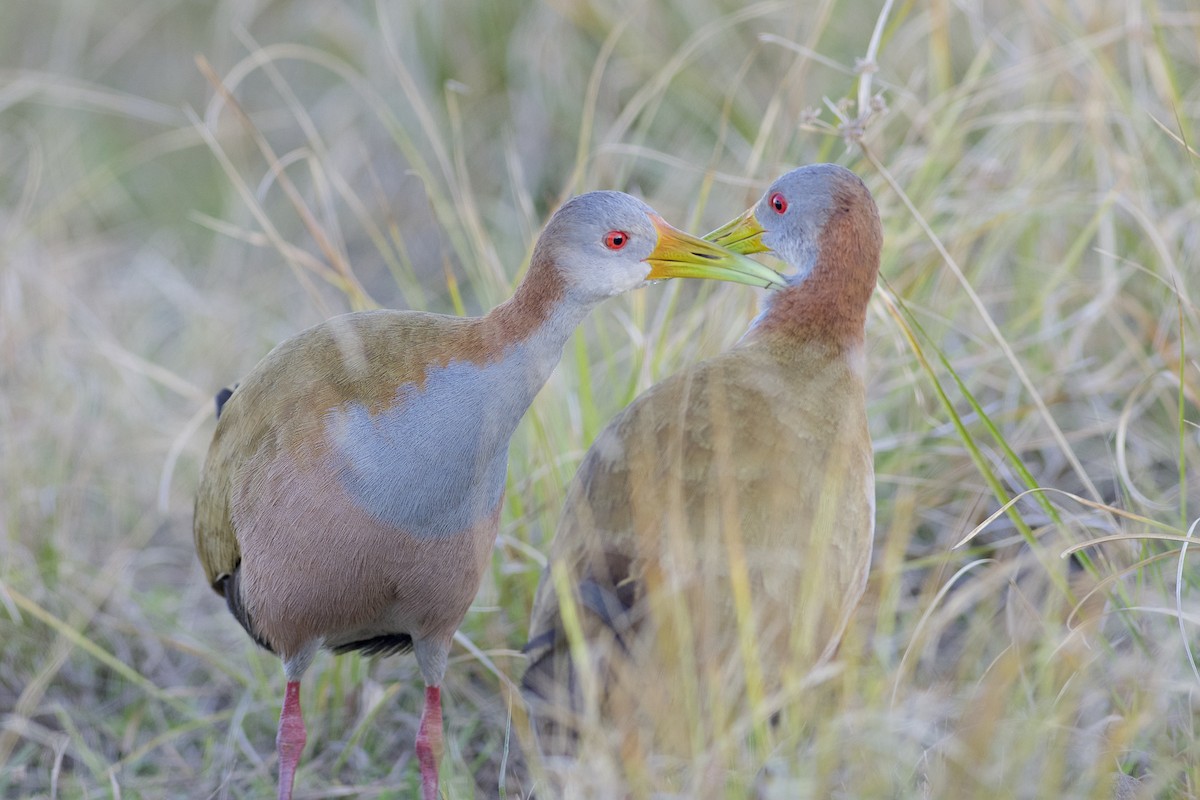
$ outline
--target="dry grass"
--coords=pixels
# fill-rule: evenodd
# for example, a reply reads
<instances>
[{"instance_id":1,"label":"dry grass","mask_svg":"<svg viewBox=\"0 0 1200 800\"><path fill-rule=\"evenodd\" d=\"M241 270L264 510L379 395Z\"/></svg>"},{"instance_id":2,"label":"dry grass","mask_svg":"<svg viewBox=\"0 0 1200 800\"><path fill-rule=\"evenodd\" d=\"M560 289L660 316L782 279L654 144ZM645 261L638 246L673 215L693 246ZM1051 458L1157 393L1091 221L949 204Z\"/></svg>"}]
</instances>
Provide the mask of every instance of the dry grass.
<instances>
[{"instance_id":1,"label":"dry grass","mask_svg":"<svg viewBox=\"0 0 1200 800\"><path fill-rule=\"evenodd\" d=\"M281 671L243 635L202 580L191 549L190 502L211 428L211 393L251 367L276 341L334 312L371 304L476 313L508 295L542 220L565 195L598 187L635 191L680 225L702 231L738 212L774 176L799 163L838 159L869 181L885 219L884 279L869 322L870 398L879 477L878 538L870 592L830 679L794 703L805 710L764 750L746 749L743 772L703 789L715 797L1103 797L1115 769L1143 777L1143 797L1200 797L1196 691L1200 581L1182 546L1200 507L1196 288L1200 267L1200 15L1189 2L896 3L880 32L872 90L861 98L856 59L866 54L879 7L865 2L615 4L428 4L212 3L60 0L5 8L0 44L0 794L7 797L255 797L271 795ZM608 303L585 324L515 439L500 545L447 677L446 796L527 796L533 787L508 714L530 602L565 485L594 434L619 407L658 378L735 340L753 313L753 293L735 287L663 285ZM411 751L421 686L412 659L319 658L303 690L311 738L299 779L301 797L410 797L417 781ZM195 65L197 53L221 79L244 119Z\"/></svg>"}]
</instances>

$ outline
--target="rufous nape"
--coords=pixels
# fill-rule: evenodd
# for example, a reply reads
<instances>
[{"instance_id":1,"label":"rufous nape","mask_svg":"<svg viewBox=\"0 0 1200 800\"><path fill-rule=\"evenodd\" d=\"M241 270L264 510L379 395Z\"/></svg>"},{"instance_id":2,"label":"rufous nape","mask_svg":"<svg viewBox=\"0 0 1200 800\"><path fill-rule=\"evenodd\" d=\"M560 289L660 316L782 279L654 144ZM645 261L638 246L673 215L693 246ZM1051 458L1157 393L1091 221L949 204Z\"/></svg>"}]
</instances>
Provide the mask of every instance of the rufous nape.
<instances>
[{"instance_id":1,"label":"rufous nape","mask_svg":"<svg viewBox=\"0 0 1200 800\"><path fill-rule=\"evenodd\" d=\"M383 655L413 650L427 689L415 744L424 799L436 798L442 737L441 687L453 636L475 596L497 535L511 436L558 361L565 343L586 314L601 301L654 280L676 277L708 278L764 286L783 283L773 270L671 227L645 203L619 192L593 192L573 198L552 215L535 245L526 275L511 298L480 318L463 318L410 311L384 310L346 314L316 325L277 346L231 391L218 394L218 421L199 484L194 521L195 545L208 580L253 639L282 658L287 684L278 730L279 798L289 798L306 737L298 684L319 648Z\"/></svg>"},{"instance_id":2,"label":"rufous nape","mask_svg":"<svg viewBox=\"0 0 1200 800\"><path fill-rule=\"evenodd\" d=\"M612 754L621 769L647 768L647 763L709 763L755 711L769 717L778 700L798 691L814 667L830 660L864 591L872 549L874 525L873 455L866 414L865 319L880 265L882 229L875 202L860 178L838 165L822 164L799 168L778 179L749 211L705 237L741 253L770 252L793 268L784 289L766 294L761 312L733 348L656 383L612 419L587 452L570 487L532 610L524 684L541 752L567 769L589 743Z\"/></svg>"}]
</instances>

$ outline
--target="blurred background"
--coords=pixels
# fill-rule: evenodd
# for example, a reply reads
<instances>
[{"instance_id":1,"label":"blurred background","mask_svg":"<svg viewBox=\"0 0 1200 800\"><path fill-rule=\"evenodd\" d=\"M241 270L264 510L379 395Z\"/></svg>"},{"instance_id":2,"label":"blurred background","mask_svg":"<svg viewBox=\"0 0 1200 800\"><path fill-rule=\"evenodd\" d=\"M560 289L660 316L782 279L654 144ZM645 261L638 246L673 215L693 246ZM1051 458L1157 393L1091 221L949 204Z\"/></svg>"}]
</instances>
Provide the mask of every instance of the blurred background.
<instances>
[{"instance_id":1,"label":"blurred background","mask_svg":"<svg viewBox=\"0 0 1200 800\"><path fill-rule=\"evenodd\" d=\"M701 234L746 208L774 177L799 164L834 160L858 171L876 195L886 228L882 277L868 324L869 395L878 477L877 543L871 585L833 674L803 705L812 713L722 786L673 788L676 797L1104 797L1119 771L1143 798L1200 796L1199 578L1183 547L1200 507L1196 288L1200 263L1200 10L1189 0L742 3L473 0L397 3L236 0L4 0L0 21L0 795L7 797L266 797L274 793L274 735L283 678L276 659L252 645L202 578L191 544L191 501L213 426L213 393L250 369L277 342L337 312L379 306L477 314L506 298L521 276L539 226L567 196L596 188L624 189L644 198L673 223ZM582 326L513 442L507 500L492 569L464 626L446 678L446 797L525 797L535 790L514 707L530 603L567 482L594 435L622 405L662 376L733 343L755 313L755 290L665 283L607 302ZM412 751L421 687L414 660L319 656L303 687L309 737L297 797L412 797L418 781Z\"/></svg>"}]
</instances>

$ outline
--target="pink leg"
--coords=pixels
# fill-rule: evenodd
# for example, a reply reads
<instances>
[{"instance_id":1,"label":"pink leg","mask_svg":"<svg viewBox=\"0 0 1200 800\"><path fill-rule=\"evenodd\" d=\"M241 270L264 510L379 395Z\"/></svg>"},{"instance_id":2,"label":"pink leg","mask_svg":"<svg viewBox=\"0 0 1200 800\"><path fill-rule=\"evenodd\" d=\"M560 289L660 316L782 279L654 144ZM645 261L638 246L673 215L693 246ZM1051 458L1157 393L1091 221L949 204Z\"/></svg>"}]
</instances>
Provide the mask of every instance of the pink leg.
<instances>
[{"instance_id":1,"label":"pink leg","mask_svg":"<svg viewBox=\"0 0 1200 800\"><path fill-rule=\"evenodd\" d=\"M289 681L287 684L284 703L281 714L277 737L277 747L279 758L279 779L278 800L291 800L295 771L306 742L306 733L299 700L299 681Z\"/></svg>"},{"instance_id":2,"label":"pink leg","mask_svg":"<svg viewBox=\"0 0 1200 800\"><path fill-rule=\"evenodd\" d=\"M438 766L442 751L442 719L440 697L440 687L427 685L423 711L416 740L416 752L420 767L422 786L422 800L438 800Z\"/></svg>"}]
</instances>

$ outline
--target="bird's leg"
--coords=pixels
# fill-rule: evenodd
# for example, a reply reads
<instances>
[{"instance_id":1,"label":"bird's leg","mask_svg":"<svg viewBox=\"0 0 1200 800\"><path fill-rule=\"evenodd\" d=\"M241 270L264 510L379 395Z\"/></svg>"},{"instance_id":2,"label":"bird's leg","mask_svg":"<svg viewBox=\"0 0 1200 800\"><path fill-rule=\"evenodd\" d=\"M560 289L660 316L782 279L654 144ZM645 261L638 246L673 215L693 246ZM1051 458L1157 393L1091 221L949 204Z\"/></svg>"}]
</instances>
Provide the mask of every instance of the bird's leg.
<instances>
[{"instance_id":1,"label":"bird's leg","mask_svg":"<svg viewBox=\"0 0 1200 800\"><path fill-rule=\"evenodd\" d=\"M422 787L422 800L438 800L438 767L442 751L443 738L440 690L439 686L427 686L423 710L416 740L416 752L420 767Z\"/></svg>"},{"instance_id":2,"label":"bird's leg","mask_svg":"<svg viewBox=\"0 0 1200 800\"><path fill-rule=\"evenodd\" d=\"M306 742L306 732L299 700L299 681L289 681L287 684L284 703L281 714L277 736L277 748L279 759L279 777L278 800L291 800L295 771Z\"/></svg>"}]
</instances>

